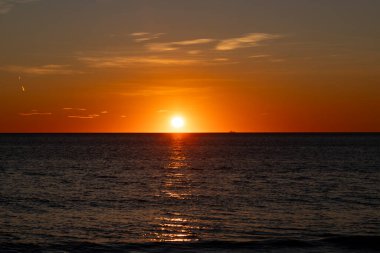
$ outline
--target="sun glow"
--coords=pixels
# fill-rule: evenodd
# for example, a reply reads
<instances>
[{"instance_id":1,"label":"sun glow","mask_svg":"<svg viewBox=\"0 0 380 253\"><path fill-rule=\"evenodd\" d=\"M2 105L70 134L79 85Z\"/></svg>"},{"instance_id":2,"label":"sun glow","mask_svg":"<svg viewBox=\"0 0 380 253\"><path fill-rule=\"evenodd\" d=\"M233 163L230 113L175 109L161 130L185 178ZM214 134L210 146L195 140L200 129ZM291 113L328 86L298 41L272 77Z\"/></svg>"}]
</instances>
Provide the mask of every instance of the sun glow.
<instances>
[{"instance_id":1,"label":"sun glow","mask_svg":"<svg viewBox=\"0 0 380 253\"><path fill-rule=\"evenodd\" d=\"M182 129L185 125L185 121L183 117L179 116L176 116L172 118L170 122L172 127L177 130Z\"/></svg>"}]
</instances>

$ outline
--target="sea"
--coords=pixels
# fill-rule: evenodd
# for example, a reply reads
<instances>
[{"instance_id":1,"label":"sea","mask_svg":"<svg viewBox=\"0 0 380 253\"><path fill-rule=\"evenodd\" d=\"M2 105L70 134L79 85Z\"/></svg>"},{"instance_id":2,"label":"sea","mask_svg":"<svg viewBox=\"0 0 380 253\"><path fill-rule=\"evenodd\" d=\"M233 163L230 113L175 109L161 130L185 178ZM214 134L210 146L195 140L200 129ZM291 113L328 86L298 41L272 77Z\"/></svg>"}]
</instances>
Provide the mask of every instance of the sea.
<instances>
[{"instance_id":1,"label":"sea","mask_svg":"<svg viewBox=\"0 0 380 253\"><path fill-rule=\"evenodd\" d=\"M219 252L380 252L380 134L356 134L352 133L332 134L274 134L207 133L201 134L0 134L0 252Z\"/></svg>"}]
</instances>

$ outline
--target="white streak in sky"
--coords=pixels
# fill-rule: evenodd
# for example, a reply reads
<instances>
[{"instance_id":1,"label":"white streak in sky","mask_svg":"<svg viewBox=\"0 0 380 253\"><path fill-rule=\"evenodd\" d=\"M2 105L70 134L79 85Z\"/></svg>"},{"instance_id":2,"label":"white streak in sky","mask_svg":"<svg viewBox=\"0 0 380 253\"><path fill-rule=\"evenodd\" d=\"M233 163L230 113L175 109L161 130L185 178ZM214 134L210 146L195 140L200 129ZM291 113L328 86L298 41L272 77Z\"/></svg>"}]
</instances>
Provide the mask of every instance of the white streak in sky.
<instances>
[{"instance_id":1,"label":"white streak in sky","mask_svg":"<svg viewBox=\"0 0 380 253\"><path fill-rule=\"evenodd\" d=\"M222 40L221 42L217 44L216 49L222 51L235 50L233 49L252 47L257 46L259 42L270 40L277 39L281 37L280 35L276 35L264 33L252 33L239 37Z\"/></svg>"},{"instance_id":2,"label":"white streak in sky","mask_svg":"<svg viewBox=\"0 0 380 253\"><path fill-rule=\"evenodd\" d=\"M25 92L25 87L22 85L21 80L22 80L20 75L19 77L18 75L19 85L20 85L23 92Z\"/></svg>"},{"instance_id":3,"label":"white streak in sky","mask_svg":"<svg viewBox=\"0 0 380 253\"><path fill-rule=\"evenodd\" d=\"M87 116L68 116L68 118L84 119L92 119L95 117Z\"/></svg>"},{"instance_id":4,"label":"white streak in sky","mask_svg":"<svg viewBox=\"0 0 380 253\"><path fill-rule=\"evenodd\" d=\"M72 110L81 111L85 111L88 109L83 108L79 108L65 107L66 108L62 108L62 110Z\"/></svg>"},{"instance_id":5,"label":"white streak in sky","mask_svg":"<svg viewBox=\"0 0 380 253\"><path fill-rule=\"evenodd\" d=\"M134 38L135 42L143 42L152 40L160 38L163 35L165 35L165 33L154 33L140 32L136 32L136 33L129 34Z\"/></svg>"},{"instance_id":6,"label":"white streak in sky","mask_svg":"<svg viewBox=\"0 0 380 253\"><path fill-rule=\"evenodd\" d=\"M76 71L71 69L70 70L68 65L64 65L48 64L49 65L33 66L20 66L12 65L4 66L0 66L0 70L11 72L22 73L37 75L53 75L55 74L62 75L77 74L82 72L78 71Z\"/></svg>"},{"instance_id":7,"label":"white streak in sky","mask_svg":"<svg viewBox=\"0 0 380 253\"><path fill-rule=\"evenodd\" d=\"M85 116L87 115L82 116L84 115L73 115L67 116L68 118L81 119L93 119L97 117L99 117L99 115L97 114L91 114L89 115Z\"/></svg>"},{"instance_id":8,"label":"white streak in sky","mask_svg":"<svg viewBox=\"0 0 380 253\"><path fill-rule=\"evenodd\" d=\"M26 113L19 113L20 116L40 116L38 115L44 116L48 116L53 114L49 112L38 112L34 110L32 112Z\"/></svg>"},{"instance_id":9,"label":"white streak in sky","mask_svg":"<svg viewBox=\"0 0 380 253\"><path fill-rule=\"evenodd\" d=\"M211 43L215 41L214 39L205 38L201 39L196 39L180 41L171 42L159 43L152 43L147 45L147 47L150 51L161 52L178 50L180 46L190 46L195 45L206 44Z\"/></svg>"},{"instance_id":10,"label":"white streak in sky","mask_svg":"<svg viewBox=\"0 0 380 253\"><path fill-rule=\"evenodd\" d=\"M123 68L127 66L134 65L190 65L199 64L203 62L203 61L196 59L181 59L171 58L149 57L151 56L145 57L130 57L118 56L114 57L81 57L77 59L87 64L88 66L96 68Z\"/></svg>"}]
</instances>

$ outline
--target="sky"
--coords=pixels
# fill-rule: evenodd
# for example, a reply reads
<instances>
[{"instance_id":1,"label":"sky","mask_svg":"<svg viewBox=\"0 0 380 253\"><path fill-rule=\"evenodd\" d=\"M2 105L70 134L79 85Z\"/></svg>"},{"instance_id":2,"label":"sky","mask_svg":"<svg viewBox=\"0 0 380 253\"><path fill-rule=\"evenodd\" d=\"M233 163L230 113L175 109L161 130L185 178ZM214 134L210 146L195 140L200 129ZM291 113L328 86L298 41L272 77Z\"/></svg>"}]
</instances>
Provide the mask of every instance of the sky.
<instances>
[{"instance_id":1,"label":"sky","mask_svg":"<svg viewBox=\"0 0 380 253\"><path fill-rule=\"evenodd\" d=\"M169 124L174 116L182 117L186 123L181 132L380 132L380 1L376 0L135 0L0 0L0 132L165 132L178 131Z\"/></svg>"}]
</instances>

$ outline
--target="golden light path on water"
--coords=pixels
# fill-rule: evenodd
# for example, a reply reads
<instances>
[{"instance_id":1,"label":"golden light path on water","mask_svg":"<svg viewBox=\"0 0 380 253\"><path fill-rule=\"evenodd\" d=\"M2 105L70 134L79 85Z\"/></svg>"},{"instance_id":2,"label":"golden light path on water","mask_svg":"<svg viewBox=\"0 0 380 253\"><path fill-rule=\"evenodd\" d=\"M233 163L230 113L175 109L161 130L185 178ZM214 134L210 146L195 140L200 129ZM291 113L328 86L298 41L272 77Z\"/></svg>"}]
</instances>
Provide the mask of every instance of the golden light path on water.
<instances>
[{"instance_id":1,"label":"golden light path on water","mask_svg":"<svg viewBox=\"0 0 380 253\"><path fill-rule=\"evenodd\" d=\"M164 175L163 178L162 187L160 195L168 202L185 201L191 198L192 194L191 177L188 170L190 164L186 156L184 141L185 135L179 134L173 134L172 136L168 161L163 170ZM178 210L172 210L168 213L155 217L158 227L158 229L153 234L152 241L169 242L183 242L198 241L197 237L195 233L196 230L201 229L193 224L197 222L191 219L189 215L184 212L178 212Z\"/></svg>"}]
</instances>

